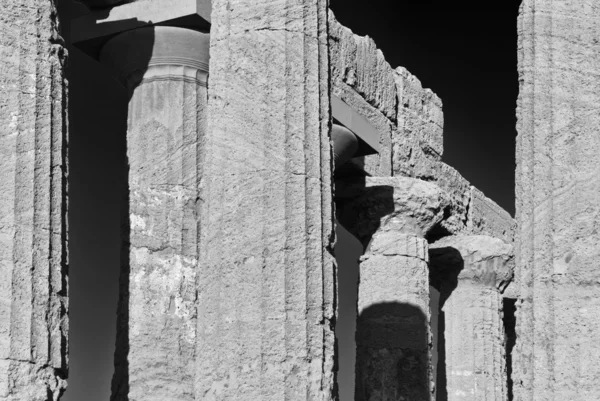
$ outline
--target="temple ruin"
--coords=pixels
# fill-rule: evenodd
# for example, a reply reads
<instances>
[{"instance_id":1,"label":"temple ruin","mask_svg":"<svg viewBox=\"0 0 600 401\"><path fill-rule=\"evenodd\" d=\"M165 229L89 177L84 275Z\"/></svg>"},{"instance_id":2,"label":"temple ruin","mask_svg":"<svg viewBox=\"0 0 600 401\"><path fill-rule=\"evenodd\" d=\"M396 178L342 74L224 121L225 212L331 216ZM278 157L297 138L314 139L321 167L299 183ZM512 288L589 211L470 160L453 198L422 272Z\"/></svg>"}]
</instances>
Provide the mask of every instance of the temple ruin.
<instances>
[{"instance_id":1,"label":"temple ruin","mask_svg":"<svg viewBox=\"0 0 600 401\"><path fill-rule=\"evenodd\" d=\"M374 41L340 25L324 0L271 1L253 0L82 0L92 11L71 21L59 21L54 0L5 1L0 23L0 401L57 401L66 390L68 375L68 84L65 77L66 53L58 24L70 24L70 41L112 73L128 92L127 151L127 185L123 192L122 258L112 401L219 400L337 400L335 327L337 308L337 269L333 252L335 224L341 224L364 245L358 289L355 401L492 401L594 400L600 389L600 274L595 267L600 252L599 157L600 97L600 0L522 0L518 23L519 86L515 219L443 161L443 102L404 67L391 68ZM432 317L432 290L439 292L439 316Z\"/></svg>"}]
</instances>

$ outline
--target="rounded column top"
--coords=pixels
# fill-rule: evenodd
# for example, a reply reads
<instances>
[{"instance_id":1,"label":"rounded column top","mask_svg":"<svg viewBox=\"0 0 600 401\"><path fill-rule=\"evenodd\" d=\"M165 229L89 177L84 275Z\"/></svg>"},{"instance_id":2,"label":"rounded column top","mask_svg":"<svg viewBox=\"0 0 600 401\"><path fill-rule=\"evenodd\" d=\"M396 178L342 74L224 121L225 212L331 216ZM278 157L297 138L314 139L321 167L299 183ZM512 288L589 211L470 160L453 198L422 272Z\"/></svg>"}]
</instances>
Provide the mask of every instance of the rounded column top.
<instances>
[{"instance_id":1,"label":"rounded column top","mask_svg":"<svg viewBox=\"0 0 600 401\"><path fill-rule=\"evenodd\" d=\"M498 238L482 235L458 235L445 237L430 245L429 249L432 277L437 277L437 281L454 280L469 280L503 290L512 279L515 266L513 246Z\"/></svg>"},{"instance_id":2,"label":"rounded column top","mask_svg":"<svg viewBox=\"0 0 600 401\"><path fill-rule=\"evenodd\" d=\"M209 34L183 28L164 26L153 26L135 29L118 34L106 42L100 52L99 61L111 69L119 81L130 88L134 87L144 79L161 76L174 76L194 79L205 85L208 75L210 40Z\"/></svg>"}]
</instances>

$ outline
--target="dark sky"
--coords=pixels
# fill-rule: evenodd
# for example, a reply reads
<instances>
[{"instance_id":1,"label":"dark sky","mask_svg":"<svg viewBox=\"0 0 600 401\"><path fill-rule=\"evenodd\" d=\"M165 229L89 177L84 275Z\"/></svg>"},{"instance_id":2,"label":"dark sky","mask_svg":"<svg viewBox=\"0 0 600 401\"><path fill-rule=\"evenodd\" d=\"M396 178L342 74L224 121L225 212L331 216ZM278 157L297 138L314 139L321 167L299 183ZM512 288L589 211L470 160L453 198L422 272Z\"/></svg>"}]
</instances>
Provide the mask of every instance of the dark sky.
<instances>
[{"instance_id":1,"label":"dark sky","mask_svg":"<svg viewBox=\"0 0 600 401\"><path fill-rule=\"evenodd\" d=\"M467 179L508 211L514 215L514 170L515 110L518 86L516 68L516 21L518 1L480 2L475 6L462 2L414 0L410 2L400 0L331 0L331 6L338 20L356 33L373 37L392 67L404 66L441 97L444 105L444 161L454 167ZM69 232L70 242L70 367L69 388L63 401L105 401L109 399L115 337L120 238L119 207L127 98L123 90L93 61L76 49L70 49L70 190ZM361 252L360 244L340 228L336 252L338 256L340 293L338 329L340 360L341 401L352 401L352 370L357 268L356 261ZM71 6L70 0L61 0L59 4L64 27L70 16L83 6Z\"/></svg>"}]
</instances>

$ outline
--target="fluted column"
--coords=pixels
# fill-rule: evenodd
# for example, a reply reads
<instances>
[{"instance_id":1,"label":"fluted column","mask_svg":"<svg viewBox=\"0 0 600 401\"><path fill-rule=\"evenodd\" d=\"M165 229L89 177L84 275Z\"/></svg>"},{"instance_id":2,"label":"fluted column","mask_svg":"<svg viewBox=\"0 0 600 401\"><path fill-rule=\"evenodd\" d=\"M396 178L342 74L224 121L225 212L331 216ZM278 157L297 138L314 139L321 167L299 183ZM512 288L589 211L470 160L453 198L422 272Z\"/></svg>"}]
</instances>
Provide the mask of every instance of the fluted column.
<instances>
[{"instance_id":1,"label":"fluted column","mask_svg":"<svg viewBox=\"0 0 600 401\"><path fill-rule=\"evenodd\" d=\"M67 272L68 266L66 217L67 197L67 100L64 66L66 55L58 30L57 14L53 1L24 0L4 2L0 14L0 399L14 401L57 401L66 387L67 361L68 301Z\"/></svg>"},{"instance_id":2,"label":"fluted column","mask_svg":"<svg viewBox=\"0 0 600 401\"><path fill-rule=\"evenodd\" d=\"M431 373L431 345L429 296L428 244L424 236L436 223L442 220L447 201L443 192L433 184L414 179L398 178L368 178L362 190L356 189L356 197L337 204L341 210L339 219L355 236L369 246L361 259L358 294L358 313L356 339L357 352L356 365L356 386L355 401L385 400L390 401L410 400L414 401L431 400L433 388ZM354 190L350 184L345 190L350 193Z\"/></svg>"},{"instance_id":3,"label":"fluted column","mask_svg":"<svg viewBox=\"0 0 600 401\"><path fill-rule=\"evenodd\" d=\"M196 270L198 266L199 182L201 175L202 141L205 134L209 38L207 34L181 28L155 27L128 31L113 38L103 47L100 58L102 62L112 68L130 92L127 138L128 186L124 203L122 271L112 400L139 400L194 400L193 384L196 331Z\"/></svg>"},{"instance_id":4,"label":"fluted column","mask_svg":"<svg viewBox=\"0 0 600 401\"><path fill-rule=\"evenodd\" d=\"M516 241L516 281L519 285L519 299L516 304L516 337L513 374L515 401L596 400L600 391L600 285L600 179L600 139L598 133L600 121L600 3L596 0L522 0L518 23L518 67L520 87L517 112L516 169L515 180L517 236Z\"/></svg>"},{"instance_id":5,"label":"fluted column","mask_svg":"<svg viewBox=\"0 0 600 401\"><path fill-rule=\"evenodd\" d=\"M331 161L327 39L327 2L320 0L299 0L295 2L243 0L213 0L212 5L211 50L208 125L202 195L201 263L198 292L197 400L274 400L334 400L334 360L335 268L330 249L333 239Z\"/></svg>"},{"instance_id":6,"label":"fluted column","mask_svg":"<svg viewBox=\"0 0 600 401\"><path fill-rule=\"evenodd\" d=\"M496 238L485 236L449 236L430 245L432 284L440 290L442 310L440 318L444 320L445 329L443 343L445 347L445 371L447 387L446 391L448 401L507 401L505 350L505 339L502 318L502 297L499 289L504 288L512 278L514 268L513 247Z\"/></svg>"}]
</instances>

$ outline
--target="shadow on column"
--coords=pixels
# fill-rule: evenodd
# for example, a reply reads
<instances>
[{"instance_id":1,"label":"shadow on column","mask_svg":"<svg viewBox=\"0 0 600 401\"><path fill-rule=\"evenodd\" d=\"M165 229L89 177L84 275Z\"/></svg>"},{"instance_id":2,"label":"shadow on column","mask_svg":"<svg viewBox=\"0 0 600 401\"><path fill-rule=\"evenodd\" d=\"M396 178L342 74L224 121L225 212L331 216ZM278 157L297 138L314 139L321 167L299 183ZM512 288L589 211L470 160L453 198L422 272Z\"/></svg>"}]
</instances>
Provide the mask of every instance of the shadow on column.
<instances>
[{"instance_id":1,"label":"shadow on column","mask_svg":"<svg viewBox=\"0 0 600 401\"><path fill-rule=\"evenodd\" d=\"M459 273L464 269L464 261L459 251L451 247L430 249L429 253L430 257L430 285L440 292L440 297L438 311L438 342L437 347L438 357L436 379L436 401L448 401L446 366L445 318L443 306L457 286Z\"/></svg>"},{"instance_id":2,"label":"shadow on column","mask_svg":"<svg viewBox=\"0 0 600 401\"><path fill-rule=\"evenodd\" d=\"M357 349L355 401L364 401L384 399L420 401L428 401L430 396L429 381L428 324L426 317L420 308L407 303L390 302L375 304L367 308L358 317L356 337Z\"/></svg>"},{"instance_id":3,"label":"shadow on column","mask_svg":"<svg viewBox=\"0 0 600 401\"><path fill-rule=\"evenodd\" d=\"M118 152L124 155L125 162L123 164L121 176L121 244L119 290L119 300L117 310L117 332L114 357L114 373L111 388L111 401L129 401L129 357L130 345L129 341L130 335L129 331L130 321L129 315L130 295L130 274L131 270L130 257L130 250L131 246L129 169L130 165L127 150L127 132L121 133ZM115 65L108 65L109 69L117 80L124 86L124 90L128 92L128 99L131 100L135 89L140 83L152 56L155 40L154 27L145 27L143 36L138 34L135 41L123 42L117 50L128 55L128 60L134 60L135 67L133 73L121 70L120 65L116 65L114 57L112 61ZM132 65L127 65L122 67L130 69ZM128 126L131 118L127 116ZM103 58L101 53L101 60L107 64Z\"/></svg>"}]
</instances>

